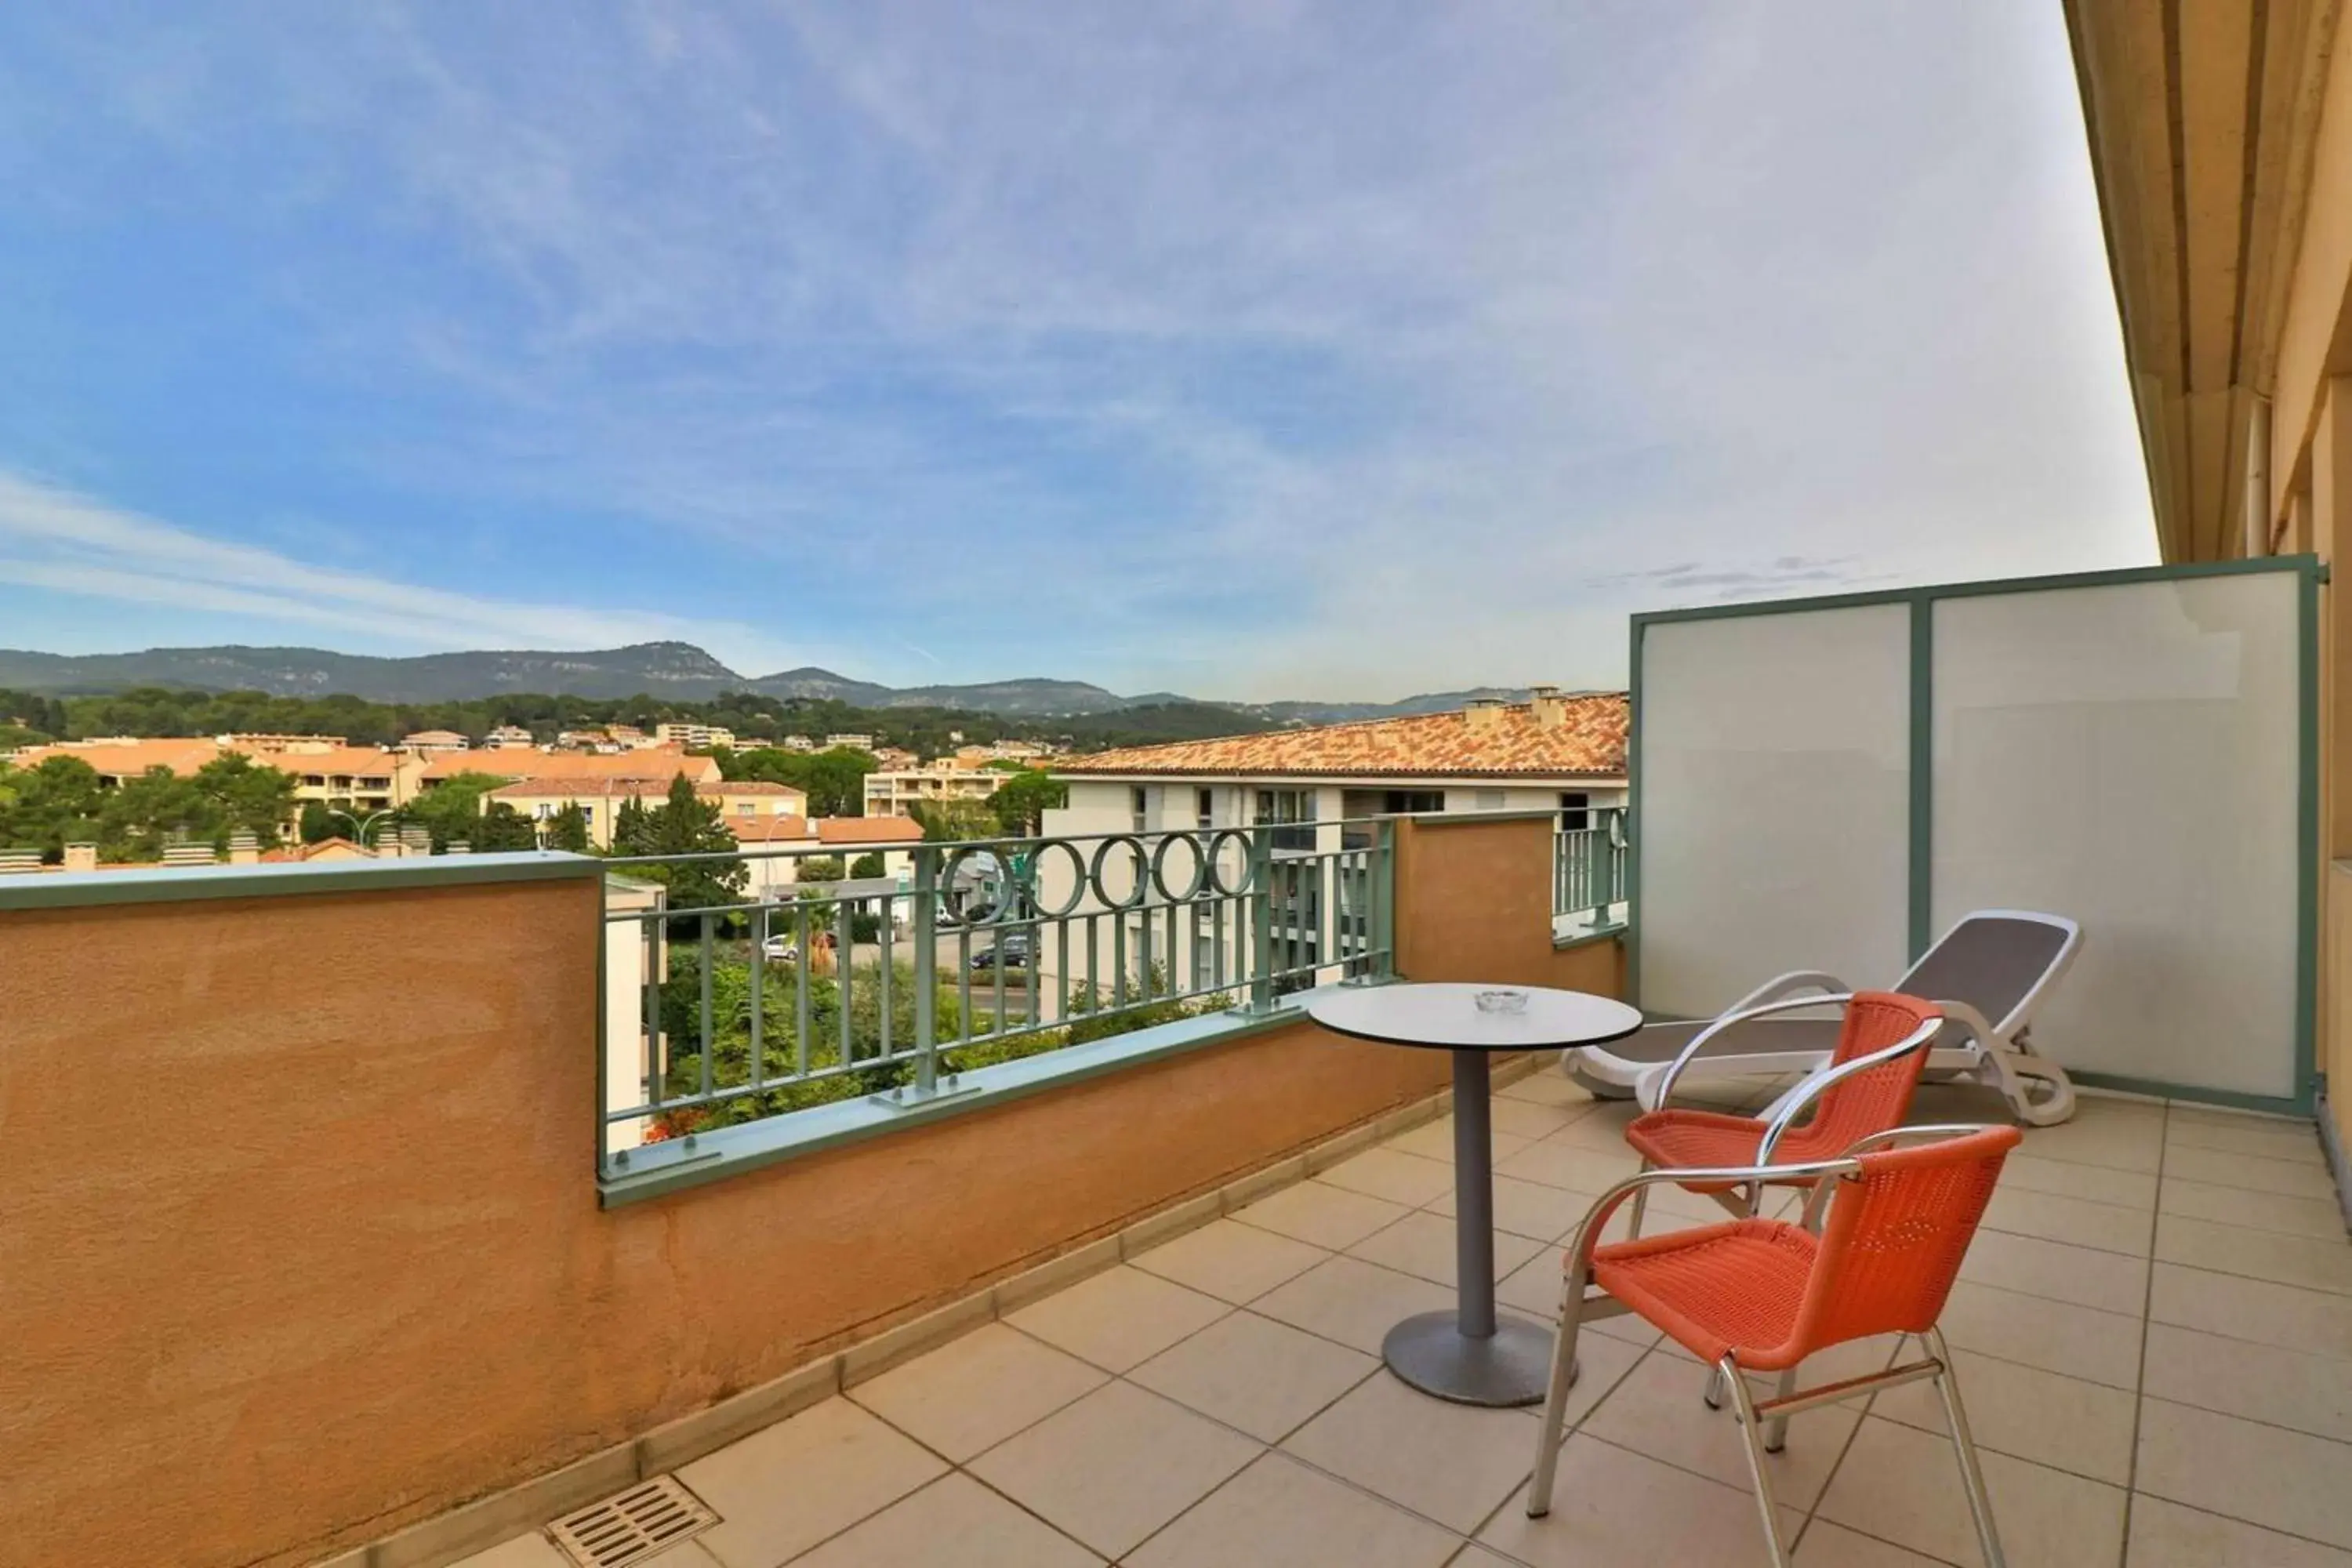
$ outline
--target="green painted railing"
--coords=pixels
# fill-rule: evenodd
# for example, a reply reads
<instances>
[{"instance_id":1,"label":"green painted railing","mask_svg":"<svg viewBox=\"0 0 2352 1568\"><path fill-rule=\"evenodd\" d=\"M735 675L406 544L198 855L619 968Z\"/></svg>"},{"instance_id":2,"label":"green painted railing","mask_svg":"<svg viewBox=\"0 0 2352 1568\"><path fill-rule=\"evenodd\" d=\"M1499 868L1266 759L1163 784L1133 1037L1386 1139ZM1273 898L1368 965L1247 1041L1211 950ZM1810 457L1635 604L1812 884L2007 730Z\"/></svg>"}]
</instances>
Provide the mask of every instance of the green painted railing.
<instances>
[{"instance_id":1,"label":"green painted railing","mask_svg":"<svg viewBox=\"0 0 2352 1568\"><path fill-rule=\"evenodd\" d=\"M1630 921L1629 842L1627 814L1622 807L1595 807L1583 814L1586 826L1555 828L1553 849L1553 912L1556 931L1582 933L1621 929Z\"/></svg>"},{"instance_id":2,"label":"green painted railing","mask_svg":"<svg viewBox=\"0 0 2352 1568\"><path fill-rule=\"evenodd\" d=\"M1324 984L1386 980L1393 971L1393 824L1373 820L1281 826L1286 845L1310 834L1315 849L1277 848L1274 826L882 847L886 875L850 880L803 882L802 865L836 850L748 848L734 853L610 858L604 884L603 1157L608 1174L638 1145L861 1097L912 1108L961 1092L961 1078L975 1069L1207 1012L1271 1013L1287 994Z\"/></svg>"}]
</instances>

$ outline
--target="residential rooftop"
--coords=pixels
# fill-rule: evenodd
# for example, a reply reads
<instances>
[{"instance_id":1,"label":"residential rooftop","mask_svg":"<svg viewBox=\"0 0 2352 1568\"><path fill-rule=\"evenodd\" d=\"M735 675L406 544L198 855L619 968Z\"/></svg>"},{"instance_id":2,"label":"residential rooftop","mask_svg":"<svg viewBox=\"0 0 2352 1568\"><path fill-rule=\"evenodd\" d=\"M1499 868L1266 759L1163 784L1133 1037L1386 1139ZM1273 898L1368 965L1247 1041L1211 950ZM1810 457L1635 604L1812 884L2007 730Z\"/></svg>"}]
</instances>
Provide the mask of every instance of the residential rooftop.
<instances>
[{"instance_id":1,"label":"residential rooftop","mask_svg":"<svg viewBox=\"0 0 2352 1568\"><path fill-rule=\"evenodd\" d=\"M1386 778L1414 777L1618 778L1624 773L1630 709L1625 693L1604 692L1538 699L1528 703L1473 705L1465 710L1215 739L1124 748L1058 760L1052 769L1056 775L1345 777Z\"/></svg>"}]
</instances>

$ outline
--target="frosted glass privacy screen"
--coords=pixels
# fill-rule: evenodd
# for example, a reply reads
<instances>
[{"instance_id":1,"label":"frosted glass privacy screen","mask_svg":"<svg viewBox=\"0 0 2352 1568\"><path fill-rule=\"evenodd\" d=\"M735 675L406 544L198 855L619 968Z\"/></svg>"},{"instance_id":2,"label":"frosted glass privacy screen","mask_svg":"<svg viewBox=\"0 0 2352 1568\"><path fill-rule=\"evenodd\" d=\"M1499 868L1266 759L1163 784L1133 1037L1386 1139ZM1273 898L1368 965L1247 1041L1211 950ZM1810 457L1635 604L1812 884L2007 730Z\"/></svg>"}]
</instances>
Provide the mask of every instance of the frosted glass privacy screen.
<instances>
[{"instance_id":1,"label":"frosted glass privacy screen","mask_svg":"<svg viewBox=\"0 0 2352 1568\"><path fill-rule=\"evenodd\" d=\"M2297 574L2283 571L1940 599L1934 604L1932 912L1937 931L1975 907L2028 908L2067 915L2084 923L2084 949L2032 1027L2034 1043L2067 1068L2278 1098L2297 1093L2299 703Z\"/></svg>"},{"instance_id":2,"label":"frosted glass privacy screen","mask_svg":"<svg viewBox=\"0 0 2352 1568\"><path fill-rule=\"evenodd\" d=\"M1638 937L1642 1005L1684 1016L1711 1015L1777 973L1824 968L1861 985L1887 985L1906 968L1910 607L1901 604L1645 624L1640 640Z\"/></svg>"}]
</instances>

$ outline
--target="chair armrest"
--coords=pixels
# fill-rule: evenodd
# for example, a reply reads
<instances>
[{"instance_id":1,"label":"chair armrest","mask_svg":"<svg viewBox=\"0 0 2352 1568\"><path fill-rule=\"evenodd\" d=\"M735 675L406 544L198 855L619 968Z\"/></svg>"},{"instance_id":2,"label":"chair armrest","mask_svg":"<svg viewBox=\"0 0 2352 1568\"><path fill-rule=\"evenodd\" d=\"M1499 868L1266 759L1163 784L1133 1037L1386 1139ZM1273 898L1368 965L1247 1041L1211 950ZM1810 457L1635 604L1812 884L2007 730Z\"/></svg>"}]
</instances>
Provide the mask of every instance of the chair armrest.
<instances>
[{"instance_id":1,"label":"chair armrest","mask_svg":"<svg viewBox=\"0 0 2352 1568\"><path fill-rule=\"evenodd\" d=\"M1654 1109L1663 1109L1669 1103L1675 1084L1687 1065L1708 1042L1732 1027L1750 1020L1786 1012L1803 1010L1827 1005L1843 1005L1852 1000L1851 994L1843 993L1826 995L1808 995L1784 999L1725 1013L1699 1031L1658 1077Z\"/></svg>"},{"instance_id":2,"label":"chair armrest","mask_svg":"<svg viewBox=\"0 0 2352 1568\"><path fill-rule=\"evenodd\" d=\"M1799 1115L1837 1083L1927 1047L1942 1028L1944 1019L1938 1013L1896 1043L1811 1076L1788 1096L1768 1125L1758 1148L1758 1160L1769 1163L1780 1138Z\"/></svg>"},{"instance_id":3,"label":"chair armrest","mask_svg":"<svg viewBox=\"0 0 2352 1568\"><path fill-rule=\"evenodd\" d=\"M1769 980L1732 1005L1726 1012L1737 1012L1760 1005L1802 990L1815 990L1832 994L1850 994L1853 988L1834 975L1816 971L1791 971Z\"/></svg>"}]
</instances>

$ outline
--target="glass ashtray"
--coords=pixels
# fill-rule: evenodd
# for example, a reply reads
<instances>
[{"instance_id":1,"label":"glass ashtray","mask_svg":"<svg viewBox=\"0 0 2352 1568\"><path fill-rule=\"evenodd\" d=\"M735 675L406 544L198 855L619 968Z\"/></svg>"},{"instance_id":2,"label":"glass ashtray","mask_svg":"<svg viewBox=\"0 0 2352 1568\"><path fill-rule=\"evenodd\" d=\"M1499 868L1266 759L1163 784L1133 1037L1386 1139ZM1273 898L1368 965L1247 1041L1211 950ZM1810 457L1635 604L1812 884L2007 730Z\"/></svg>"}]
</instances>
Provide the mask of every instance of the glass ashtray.
<instances>
[{"instance_id":1,"label":"glass ashtray","mask_svg":"<svg viewBox=\"0 0 2352 1568\"><path fill-rule=\"evenodd\" d=\"M1474 1003L1481 1013L1503 1015L1516 1015L1525 1013L1528 999L1528 993L1518 989L1499 988L1481 990L1474 994Z\"/></svg>"}]
</instances>

